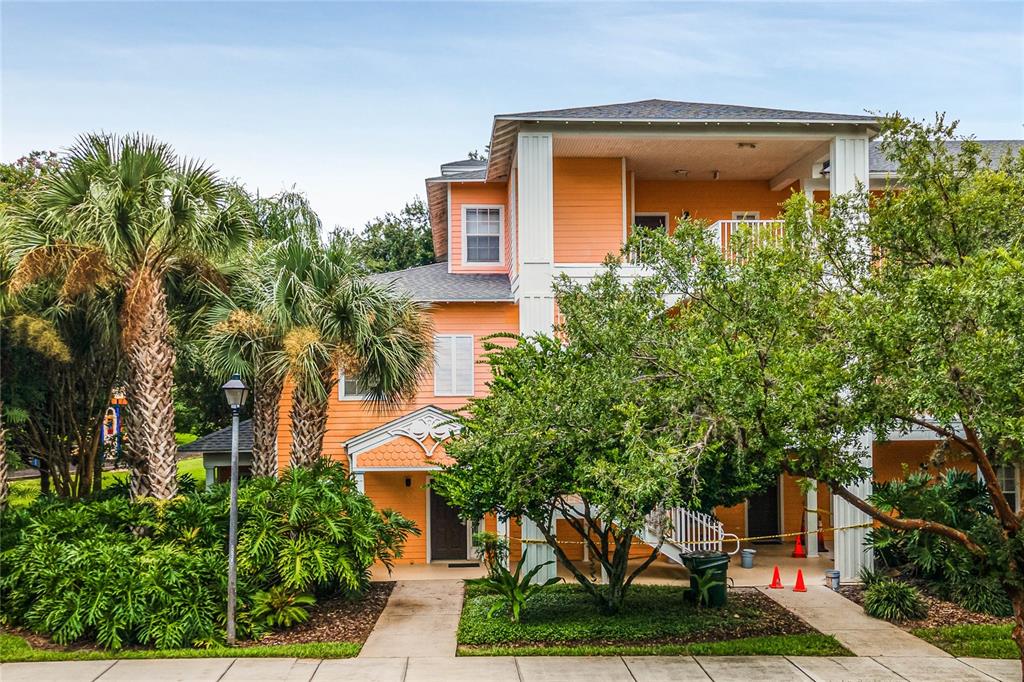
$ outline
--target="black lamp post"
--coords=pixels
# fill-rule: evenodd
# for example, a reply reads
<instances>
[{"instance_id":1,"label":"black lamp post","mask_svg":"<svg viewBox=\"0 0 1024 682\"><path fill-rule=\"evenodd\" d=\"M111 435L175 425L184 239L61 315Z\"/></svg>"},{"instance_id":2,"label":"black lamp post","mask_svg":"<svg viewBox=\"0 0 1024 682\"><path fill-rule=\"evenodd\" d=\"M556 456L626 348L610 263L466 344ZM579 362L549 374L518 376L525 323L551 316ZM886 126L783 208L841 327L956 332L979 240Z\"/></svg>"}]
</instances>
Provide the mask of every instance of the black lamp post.
<instances>
[{"instance_id":1,"label":"black lamp post","mask_svg":"<svg viewBox=\"0 0 1024 682\"><path fill-rule=\"evenodd\" d=\"M228 581L226 637L228 645L234 646L236 640L235 623L237 568L236 563L237 533L238 463L239 437L239 417L241 408L247 400L249 389L241 380L239 374L235 374L221 387L232 413L232 434L231 457L228 556Z\"/></svg>"}]
</instances>

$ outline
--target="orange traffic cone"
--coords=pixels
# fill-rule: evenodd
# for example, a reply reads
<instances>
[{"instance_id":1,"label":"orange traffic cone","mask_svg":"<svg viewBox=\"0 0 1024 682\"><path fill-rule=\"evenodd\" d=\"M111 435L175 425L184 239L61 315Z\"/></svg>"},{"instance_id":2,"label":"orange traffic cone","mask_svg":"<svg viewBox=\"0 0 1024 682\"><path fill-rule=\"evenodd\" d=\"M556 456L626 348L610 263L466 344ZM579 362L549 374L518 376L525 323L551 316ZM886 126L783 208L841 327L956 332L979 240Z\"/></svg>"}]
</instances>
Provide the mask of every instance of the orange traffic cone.
<instances>
[{"instance_id":1,"label":"orange traffic cone","mask_svg":"<svg viewBox=\"0 0 1024 682\"><path fill-rule=\"evenodd\" d=\"M803 535L796 535L796 541L795 546L793 552L791 556L794 558L806 558L807 556L806 550L803 545L802 539Z\"/></svg>"},{"instance_id":2,"label":"orange traffic cone","mask_svg":"<svg viewBox=\"0 0 1024 682\"><path fill-rule=\"evenodd\" d=\"M805 585L804 580L801 569L798 569L797 577L796 582L793 589L794 592L807 592Z\"/></svg>"},{"instance_id":3,"label":"orange traffic cone","mask_svg":"<svg viewBox=\"0 0 1024 682\"><path fill-rule=\"evenodd\" d=\"M779 568L777 565L774 568L773 576L771 584L768 586L772 589L783 589L783 586L780 575Z\"/></svg>"}]
</instances>

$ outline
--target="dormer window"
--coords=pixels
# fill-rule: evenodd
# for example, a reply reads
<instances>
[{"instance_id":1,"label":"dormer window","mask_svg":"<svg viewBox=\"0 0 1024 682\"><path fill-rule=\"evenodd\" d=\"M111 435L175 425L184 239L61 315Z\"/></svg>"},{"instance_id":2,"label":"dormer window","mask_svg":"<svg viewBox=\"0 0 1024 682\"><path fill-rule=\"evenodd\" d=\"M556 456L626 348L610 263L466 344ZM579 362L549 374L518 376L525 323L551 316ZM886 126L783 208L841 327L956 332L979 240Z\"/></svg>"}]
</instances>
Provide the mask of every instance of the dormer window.
<instances>
[{"instance_id":1,"label":"dormer window","mask_svg":"<svg viewBox=\"0 0 1024 682\"><path fill-rule=\"evenodd\" d=\"M503 257L502 239L503 221L503 206L463 206L463 260L465 264L501 264Z\"/></svg>"}]
</instances>

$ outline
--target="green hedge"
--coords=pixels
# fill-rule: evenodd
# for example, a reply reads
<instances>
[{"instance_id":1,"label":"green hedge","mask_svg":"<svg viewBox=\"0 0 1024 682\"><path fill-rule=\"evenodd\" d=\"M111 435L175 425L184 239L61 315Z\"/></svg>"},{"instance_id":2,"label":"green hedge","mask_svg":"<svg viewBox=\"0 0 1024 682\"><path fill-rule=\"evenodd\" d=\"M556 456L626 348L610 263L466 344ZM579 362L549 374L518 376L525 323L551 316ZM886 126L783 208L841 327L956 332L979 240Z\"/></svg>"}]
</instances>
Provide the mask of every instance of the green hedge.
<instances>
[{"instance_id":1,"label":"green hedge","mask_svg":"<svg viewBox=\"0 0 1024 682\"><path fill-rule=\"evenodd\" d=\"M96 499L75 502L45 497L22 509L4 511L0 519L0 592L4 622L29 628L63 644L89 639L110 650L138 643L162 649L216 645L224 639L226 600L228 487L219 485L210 492L193 490L170 501L130 501L122 484L107 489ZM239 632L242 637L259 635L263 628L247 615L255 592L277 586L322 594L361 591L369 583L369 570L376 559L389 564L399 553L409 533L418 532L410 521L391 511L379 512L339 464L324 462L311 469L287 471L280 479L252 478L239 491Z\"/></svg>"}]
</instances>

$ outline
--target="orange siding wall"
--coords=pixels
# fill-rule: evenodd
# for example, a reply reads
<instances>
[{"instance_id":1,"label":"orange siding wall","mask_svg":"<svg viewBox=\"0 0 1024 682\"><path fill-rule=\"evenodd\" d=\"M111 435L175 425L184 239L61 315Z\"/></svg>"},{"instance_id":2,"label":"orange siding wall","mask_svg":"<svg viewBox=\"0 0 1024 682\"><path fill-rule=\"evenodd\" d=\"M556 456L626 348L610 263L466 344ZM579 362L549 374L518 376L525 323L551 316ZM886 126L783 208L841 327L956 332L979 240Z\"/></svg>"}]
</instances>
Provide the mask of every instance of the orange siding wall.
<instances>
[{"instance_id":1,"label":"orange siding wall","mask_svg":"<svg viewBox=\"0 0 1024 682\"><path fill-rule=\"evenodd\" d=\"M451 203L449 207L451 227L449 260L452 272L487 272L502 273L507 272L509 259L507 240L508 231L507 188L506 183L451 183ZM505 263L493 265L463 265L462 232L462 209L464 205L490 205L501 206L504 210L504 221Z\"/></svg>"},{"instance_id":2,"label":"orange siding wall","mask_svg":"<svg viewBox=\"0 0 1024 682\"><path fill-rule=\"evenodd\" d=\"M784 474L782 478L781 501L782 512L781 521L781 533L799 532L804 519L805 495L797 484L798 478ZM724 525L725 531L743 537L747 535L746 503L742 503L734 506L716 508L715 514ZM831 510L831 494L826 484L818 483L818 509L827 511ZM831 517L826 514L819 514L818 521L820 527L831 527ZM783 538L783 543L790 544L795 542L795 537ZM826 540L831 541L832 532L826 532Z\"/></svg>"},{"instance_id":3,"label":"orange siding wall","mask_svg":"<svg viewBox=\"0 0 1024 682\"><path fill-rule=\"evenodd\" d=\"M427 527L427 503L426 474L422 472L374 472L365 474L365 491L379 509L393 509L416 523L421 532L420 536L410 535L405 545L402 557L395 562L401 564L424 563L426 559ZM405 478L410 478L413 483L409 488L405 486Z\"/></svg>"},{"instance_id":4,"label":"orange siding wall","mask_svg":"<svg viewBox=\"0 0 1024 682\"><path fill-rule=\"evenodd\" d=\"M385 412L368 409L360 400L339 400L336 389L330 399L326 436L324 442L324 454L337 459L344 459L343 443L353 437L425 405L433 405L448 410L456 410L464 405L467 398L463 396L434 396L433 373L429 372L422 382L413 400L394 410ZM475 396L486 394L486 385L490 378L490 371L486 364L479 364L483 354L483 337L501 331L517 332L518 328L518 307L510 303L449 303L435 305L431 312L436 334L473 334L475 338L474 354L478 363L475 368ZM291 442L289 412L291 408L291 386L287 385L282 399L278 435L278 460L280 469L288 466Z\"/></svg>"},{"instance_id":5,"label":"orange siding wall","mask_svg":"<svg viewBox=\"0 0 1024 682\"><path fill-rule=\"evenodd\" d=\"M905 473L914 473L920 471L923 465L927 465L939 441L931 440L905 440L903 441L875 442L872 447L874 480L887 481L904 477ZM946 455L945 468L956 468L966 471L976 471L976 465L969 460L956 454Z\"/></svg>"},{"instance_id":6,"label":"orange siding wall","mask_svg":"<svg viewBox=\"0 0 1024 682\"><path fill-rule=\"evenodd\" d=\"M622 161L618 158L554 158L553 163L553 189L554 257L556 263L601 263L608 253L619 253L622 243L623 219L623 188Z\"/></svg>"},{"instance_id":7,"label":"orange siding wall","mask_svg":"<svg viewBox=\"0 0 1024 682\"><path fill-rule=\"evenodd\" d=\"M637 180L635 184L635 213L668 213L671 232L684 212L688 210L692 218L712 221L732 219L733 211L759 211L761 219L771 219L779 216L780 204L799 188L797 184L777 192L771 191L765 181L663 181Z\"/></svg>"}]
</instances>

